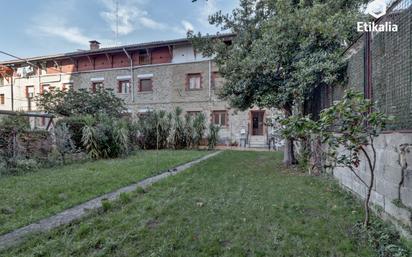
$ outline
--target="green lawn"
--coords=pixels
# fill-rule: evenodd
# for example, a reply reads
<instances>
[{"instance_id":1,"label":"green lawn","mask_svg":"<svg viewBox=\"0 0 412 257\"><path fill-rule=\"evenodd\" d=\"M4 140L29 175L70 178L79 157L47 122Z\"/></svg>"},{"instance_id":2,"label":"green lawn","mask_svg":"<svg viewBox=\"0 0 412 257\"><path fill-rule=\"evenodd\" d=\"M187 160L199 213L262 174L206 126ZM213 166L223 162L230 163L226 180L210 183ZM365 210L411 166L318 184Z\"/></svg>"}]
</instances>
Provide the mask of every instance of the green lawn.
<instances>
[{"instance_id":1,"label":"green lawn","mask_svg":"<svg viewBox=\"0 0 412 257\"><path fill-rule=\"evenodd\" d=\"M145 193L140 190L117 202L109 210L97 212L79 222L57 229L45 234L33 235L23 244L0 255L9 256L186 256L311 256L315 257L332 256L376 256L375 252L367 245L356 241L351 234L354 223L363 218L360 204L347 194L338 189L335 184L323 178L317 178L281 170L281 155L272 153L236 152L227 151L176 176L171 177L154 185Z\"/></svg>"},{"instance_id":2,"label":"green lawn","mask_svg":"<svg viewBox=\"0 0 412 257\"><path fill-rule=\"evenodd\" d=\"M138 153L125 159L105 160L71 165L46 169L40 171L19 176L0 177L0 235L17 228L31 223L98 196L115 190L156 174L158 172L206 155L208 151L160 151L158 161L156 161L157 152L151 151Z\"/></svg>"}]
</instances>

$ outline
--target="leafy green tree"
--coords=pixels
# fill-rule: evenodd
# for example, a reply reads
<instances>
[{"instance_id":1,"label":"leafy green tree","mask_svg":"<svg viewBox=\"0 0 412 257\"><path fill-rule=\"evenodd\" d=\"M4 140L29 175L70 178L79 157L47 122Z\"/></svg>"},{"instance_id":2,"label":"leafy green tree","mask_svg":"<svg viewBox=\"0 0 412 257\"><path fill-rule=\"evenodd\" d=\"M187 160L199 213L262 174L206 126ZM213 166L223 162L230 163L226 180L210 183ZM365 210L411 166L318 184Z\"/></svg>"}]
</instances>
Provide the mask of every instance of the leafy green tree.
<instances>
[{"instance_id":1,"label":"leafy green tree","mask_svg":"<svg viewBox=\"0 0 412 257\"><path fill-rule=\"evenodd\" d=\"M35 100L39 108L48 113L67 117L77 115L95 115L99 113L108 115L114 117L119 117L126 109L124 101L116 96L110 89L99 89L94 93L84 89L63 91L57 89L51 91L45 92L41 95L36 96Z\"/></svg>"},{"instance_id":2,"label":"leafy green tree","mask_svg":"<svg viewBox=\"0 0 412 257\"><path fill-rule=\"evenodd\" d=\"M323 1L307 0L240 0L240 6L230 14L224 14L220 11L208 18L210 23L236 35L230 42L223 37L204 37L200 34L188 33L195 47L206 56L213 57L225 81L224 89L219 94L224 99L229 100L232 106L242 109L254 106L282 109L287 117L292 115L293 106L298 106L301 113L306 114L309 108L305 108L312 98L314 89L340 83L344 80L345 62L342 58L342 53L346 46L356 35L355 22L361 19L360 6L365 0L327 0ZM284 164L289 165L295 163L293 152L293 144L292 140L287 140L285 149Z\"/></svg>"}]
</instances>

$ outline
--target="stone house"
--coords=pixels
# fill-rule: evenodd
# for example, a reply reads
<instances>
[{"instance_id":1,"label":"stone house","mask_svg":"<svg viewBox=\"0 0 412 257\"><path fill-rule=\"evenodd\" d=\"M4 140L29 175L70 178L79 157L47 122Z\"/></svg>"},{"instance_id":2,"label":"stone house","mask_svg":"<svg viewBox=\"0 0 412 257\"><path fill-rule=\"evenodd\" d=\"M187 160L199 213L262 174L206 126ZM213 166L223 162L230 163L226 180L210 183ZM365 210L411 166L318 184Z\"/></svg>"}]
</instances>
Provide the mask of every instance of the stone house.
<instances>
[{"instance_id":1,"label":"stone house","mask_svg":"<svg viewBox=\"0 0 412 257\"><path fill-rule=\"evenodd\" d=\"M11 76L0 72L0 110L17 110L37 112L33 96L55 88L66 90L70 88L79 89L95 90L99 87L110 88L119 97L125 100L129 112L134 115L152 110L172 110L179 105L185 113L193 114L197 112L202 112L208 117L208 121L220 126L220 143L224 145L239 144L246 137L248 141L248 146L255 147L267 147L269 129L265 125L265 121L271 114L271 110L255 108L245 111L241 111L231 108L227 102L218 98L217 93L222 87L223 81L216 66L211 59L205 58L193 48L189 40L185 39L174 40L101 48L98 41L90 41L90 50L30 58L25 60L15 60L0 62L0 67L9 67L14 71ZM46 118L39 118L32 121L34 127L44 127L47 122ZM230 42L233 35L223 35L221 39Z\"/></svg>"}]
</instances>

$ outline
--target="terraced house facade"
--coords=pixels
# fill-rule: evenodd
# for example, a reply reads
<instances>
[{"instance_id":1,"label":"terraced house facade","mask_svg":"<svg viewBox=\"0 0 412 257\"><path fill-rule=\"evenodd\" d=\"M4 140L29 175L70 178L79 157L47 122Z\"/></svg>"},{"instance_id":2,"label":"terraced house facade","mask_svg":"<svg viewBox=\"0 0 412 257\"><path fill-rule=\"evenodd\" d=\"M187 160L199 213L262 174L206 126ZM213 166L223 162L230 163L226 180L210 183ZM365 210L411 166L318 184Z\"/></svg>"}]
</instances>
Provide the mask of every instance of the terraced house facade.
<instances>
[{"instance_id":1,"label":"terraced house facade","mask_svg":"<svg viewBox=\"0 0 412 257\"><path fill-rule=\"evenodd\" d=\"M220 126L220 143L226 145L238 145L246 141L248 146L257 147L267 147L269 131L265 124L266 119L272 115L270 110L254 108L247 111L241 111L231 108L227 102L217 98L217 92L223 86L223 81L216 66L211 59L204 58L201 53L197 53L187 39L173 40L121 46L101 49L98 41L90 41L90 49L76 52L31 58L23 60L14 60L0 63L3 70L0 80L0 110L17 110L37 112L34 100L35 95L57 88L64 90L71 88L76 89L85 89L93 91L100 87L109 88L115 92L117 96L124 99L129 111L133 115L161 109L170 111L179 105L185 113L194 114L201 111L208 117L208 121ZM46 118L39 118L34 121L34 126L41 127L47 123ZM227 43L231 43L231 36L221 36Z\"/></svg>"}]
</instances>

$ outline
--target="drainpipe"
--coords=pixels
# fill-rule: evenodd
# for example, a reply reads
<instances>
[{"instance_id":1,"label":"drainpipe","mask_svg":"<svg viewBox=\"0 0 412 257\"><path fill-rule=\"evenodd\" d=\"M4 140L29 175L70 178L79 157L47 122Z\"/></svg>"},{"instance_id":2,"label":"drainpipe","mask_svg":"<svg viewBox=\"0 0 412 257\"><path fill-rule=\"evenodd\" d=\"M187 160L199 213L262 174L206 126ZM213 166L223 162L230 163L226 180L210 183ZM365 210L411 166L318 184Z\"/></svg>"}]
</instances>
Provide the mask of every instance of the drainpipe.
<instances>
[{"instance_id":1,"label":"drainpipe","mask_svg":"<svg viewBox=\"0 0 412 257\"><path fill-rule=\"evenodd\" d=\"M208 67L209 71L209 75L208 73L209 79L209 84L208 82L209 86L208 84L209 88L209 100L211 103L211 81L212 77L211 74L212 64L210 59L209 62L209 69Z\"/></svg>"},{"instance_id":2,"label":"drainpipe","mask_svg":"<svg viewBox=\"0 0 412 257\"><path fill-rule=\"evenodd\" d=\"M124 53L126 54L129 60L130 64L130 72L131 78L130 83L131 81L131 87L130 87L132 99L132 103L134 103L134 84L133 67L133 60L129 54L126 50L127 49L123 48Z\"/></svg>"},{"instance_id":3,"label":"drainpipe","mask_svg":"<svg viewBox=\"0 0 412 257\"><path fill-rule=\"evenodd\" d=\"M10 78L11 80L10 86L11 86L10 90L11 96L11 111L14 111L14 77L15 69L11 67L8 67L12 69L12 74ZM4 78L6 78L5 76Z\"/></svg>"},{"instance_id":4,"label":"drainpipe","mask_svg":"<svg viewBox=\"0 0 412 257\"><path fill-rule=\"evenodd\" d=\"M13 75L11 77L11 110L14 111L14 68L13 70Z\"/></svg>"}]
</instances>

